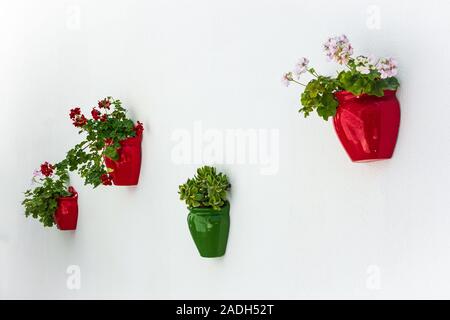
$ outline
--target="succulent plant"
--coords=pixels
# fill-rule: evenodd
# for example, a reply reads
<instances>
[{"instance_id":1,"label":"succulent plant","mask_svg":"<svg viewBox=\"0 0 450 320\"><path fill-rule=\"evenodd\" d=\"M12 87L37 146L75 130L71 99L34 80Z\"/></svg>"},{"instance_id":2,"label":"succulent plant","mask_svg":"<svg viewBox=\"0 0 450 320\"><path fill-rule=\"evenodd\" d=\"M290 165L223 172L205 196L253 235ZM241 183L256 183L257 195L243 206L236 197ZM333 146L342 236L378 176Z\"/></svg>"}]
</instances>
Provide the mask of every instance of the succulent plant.
<instances>
[{"instance_id":1,"label":"succulent plant","mask_svg":"<svg viewBox=\"0 0 450 320\"><path fill-rule=\"evenodd\" d=\"M179 186L179 191L180 199L185 201L189 208L212 208L215 210L219 210L226 204L227 198L227 192L231 186L226 175L222 173L217 173L216 168L208 166L204 166L197 169L197 173L192 179L188 179L187 182Z\"/></svg>"}]
</instances>

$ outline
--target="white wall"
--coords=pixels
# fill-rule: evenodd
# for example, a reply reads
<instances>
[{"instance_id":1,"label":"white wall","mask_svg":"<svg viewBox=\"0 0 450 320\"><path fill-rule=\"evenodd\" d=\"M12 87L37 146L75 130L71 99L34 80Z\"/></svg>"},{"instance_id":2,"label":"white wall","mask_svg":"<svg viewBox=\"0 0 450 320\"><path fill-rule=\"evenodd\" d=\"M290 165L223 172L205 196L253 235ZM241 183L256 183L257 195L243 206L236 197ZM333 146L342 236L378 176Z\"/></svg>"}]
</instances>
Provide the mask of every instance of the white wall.
<instances>
[{"instance_id":1,"label":"white wall","mask_svg":"<svg viewBox=\"0 0 450 320\"><path fill-rule=\"evenodd\" d=\"M450 298L449 121L449 20L450 4L446 1L324 1L253 0L201 1L120 1L0 0L0 105L1 111L0 298L438 298ZM306 120L298 114L300 90L281 86L280 75L291 68L298 58L306 55L321 73L333 73L335 65L326 61L321 46L328 36L347 33L358 53L394 56L399 60L401 88L398 94L402 111L401 129L394 157L388 161L366 164L352 164L336 138L331 124L313 116ZM66 150L80 140L67 117L68 109L78 104L88 112L95 102L108 94L121 99L134 117L145 123L141 180L138 188L87 188L75 174L72 181L81 194L78 230L74 233L43 228L36 220L25 218L20 203L33 171L42 161L60 161ZM188 232L185 205L178 200L178 185L194 173L197 163L177 164L172 157L172 135L185 129L192 133L196 120L206 129L279 129L279 171L273 175L261 175L260 165L217 164L232 180L231 230L226 257L214 260L200 259ZM81 269L81 289L68 290L66 268L75 264ZM379 26L375 14L379 8Z\"/></svg>"}]
</instances>

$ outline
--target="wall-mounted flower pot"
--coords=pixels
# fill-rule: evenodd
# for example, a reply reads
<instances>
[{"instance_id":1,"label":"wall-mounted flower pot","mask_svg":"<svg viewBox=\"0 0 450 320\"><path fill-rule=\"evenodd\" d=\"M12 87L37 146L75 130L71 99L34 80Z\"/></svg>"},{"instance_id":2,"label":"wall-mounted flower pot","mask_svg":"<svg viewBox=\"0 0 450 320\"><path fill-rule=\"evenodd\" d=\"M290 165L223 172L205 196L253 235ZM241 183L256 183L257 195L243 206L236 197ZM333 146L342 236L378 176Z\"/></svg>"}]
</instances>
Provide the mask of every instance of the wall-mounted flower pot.
<instances>
[{"instance_id":1,"label":"wall-mounted flower pot","mask_svg":"<svg viewBox=\"0 0 450 320\"><path fill-rule=\"evenodd\" d=\"M400 121L400 105L396 97L396 91L386 89L383 97L370 96L366 95L356 96L349 92L345 91L337 92L335 95L339 103L336 114L333 121L336 132L342 144L352 161L357 162L366 162L387 159L391 158L396 144Z\"/></svg>"},{"instance_id":2,"label":"wall-mounted flower pot","mask_svg":"<svg viewBox=\"0 0 450 320\"><path fill-rule=\"evenodd\" d=\"M214 210L211 208L189 208L188 223L189 229L200 255L207 258L220 257L224 255L226 250L230 224L230 215L229 217L230 206L229 202L226 202L225 206L218 210Z\"/></svg>"},{"instance_id":3,"label":"wall-mounted flower pot","mask_svg":"<svg viewBox=\"0 0 450 320\"><path fill-rule=\"evenodd\" d=\"M105 163L107 167L113 170L110 175L115 186L130 186L138 184L141 166L141 154L142 132L133 137L128 138L120 142L121 146L118 151L119 156L119 160L115 161L106 157L105 158Z\"/></svg>"},{"instance_id":4,"label":"wall-mounted flower pot","mask_svg":"<svg viewBox=\"0 0 450 320\"><path fill-rule=\"evenodd\" d=\"M69 187L68 191L73 195L70 196L57 198L57 208L54 215L54 219L58 229L63 230L75 230L77 226L78 214L78 194L73 187Z\"/></svg>"}]
</instances>

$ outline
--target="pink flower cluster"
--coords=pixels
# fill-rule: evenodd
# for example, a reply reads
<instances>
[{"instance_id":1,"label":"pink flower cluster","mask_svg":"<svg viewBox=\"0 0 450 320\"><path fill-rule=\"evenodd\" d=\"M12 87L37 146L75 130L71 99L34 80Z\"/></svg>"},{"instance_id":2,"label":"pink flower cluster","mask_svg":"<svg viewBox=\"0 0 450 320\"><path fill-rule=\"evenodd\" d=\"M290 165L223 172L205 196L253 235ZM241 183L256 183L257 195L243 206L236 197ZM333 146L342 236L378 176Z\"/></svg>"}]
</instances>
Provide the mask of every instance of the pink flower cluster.
<instances>
[{"instance_id":1,"label":"pink flower cluster","mask_svg":"<svg viewBox=\"0 0 450 320\"><path fill-rule=\"evenodd\" d=\"M383 79L396 76L398 71L398 63L392 58L380 58L377 63L373 57L359 56L354 59L356 70L362 74L369 74L372 70L376 70L380 73L380 77ZM328 58L337 62L340 64L347 64L351 60L351 56L353 53L353 48L345 34L337 37L329 38L324 45L325 52Z\"/></svg>"},{"instance_id":2,"label":"pink flower cluster","mask_svg":"<svg viewBox=\"0 0 450 320\"><path fill-rule=\"evenodd\" d=\"M333 60L340 64L347 64L350 58L353 53L353 48L350 43L348 39L345 35L341 35L336 37L330 38L324 43L324 49L329 60Z\"/></svg>"},{"instance_id":3,"label":"pink flower cluster","mask_svg":"<svg viewBox=\"0 0 450 320\"><path fill-rule=\"evenodd\" d=\"M396 60L392 58L381 58L377 61L372 57L359 56L354 59L354 62L356 67L355 69L362 74L369 74L373 69L379 72L381 78L383 79L396 76L398 72L398 65Z\"/></svg>"},{"instance_id":4,"label":"pink flower cluster","mask_svg":"<svg viewBox=\"0 0 450 320\"><path fill-rule=\"evenodd\" d=\"M346 35L344 35L329 38L324 44L324 49L328 58L342 65L354 64L356 71L362 74L370 74L373 70L379 73L381 79L384 79L396 76L398 71L398 66L397 61L392 58L381 58L377 61L373 56L359 56L355 58L352 58L353 52L353 48ZM312 75L317 76L317 74L313 73L312 69L308 69L309 60L303 56L295 66L293 72L288 72L284 74L281 80L285 86L289 86L290 82L295 82L299 83L295 79L299 80L300 76L309 70Z\"/></svg>"},{"instance_id":5,"label":"pink flower cluster","mask_svg":"<svg viewBox=\"0 0 450 320\"><path fill-rule=\"evenodd\" d=\"M355 58L354 62L356 67L355 69L362 74L369 74L371 71L376 69L375 65L376 63L373 57L359 56Z\"/></svg>"},{"instance_id":6,"label":"pink flower cluster","mask_svg":"<svg viewBox=\"0 0 450 320\"><path fill-rule=\"evenodd\" d=\"M288 72L284 74L283 75L281 81L284 86L288 87L290 83L290 81L293 81L293 77L292 72Z\"/></svg>"},{"instance_id":7,"label":"pink flower cluster","mask_svg":"<svg viewBox=\"0 0 450 320\"><path fill-rule=\"evenodd\" d=\"M380 74L380 77L383 79L391 77L396 76L398 71L398 64L396 60L392 58L381 58L376 65L376 67Z\"/></svg>"},{"instance_id":8,"label":"pink flower cluster","mask_svg":"<svg viewBox=\"0 0 450 320\"><path fill-rule=\"evenodd\" d=\"M294 79L294 74L298 80L302 74L308 71L308 67L309 61L307 58L304 57L300 59L299 60L295 66L293 72L288 72L284 74L281 80L282 82L286 87L289 86L290 82L295 80Z\"/></svg>"},{"instance_id":9,"label":"pink flower cluster","mask_svg":"<svg viewBox=\"0 0 450 320\"><path fill-rule=\"evenodd\" d=\"M296 64L294 69L294 73L297 77L298 79L303 73L307 72L308 69L309 59L308 59L304 57L300 59L299 60L297 64Z\"/></svg>"}]
</instances>

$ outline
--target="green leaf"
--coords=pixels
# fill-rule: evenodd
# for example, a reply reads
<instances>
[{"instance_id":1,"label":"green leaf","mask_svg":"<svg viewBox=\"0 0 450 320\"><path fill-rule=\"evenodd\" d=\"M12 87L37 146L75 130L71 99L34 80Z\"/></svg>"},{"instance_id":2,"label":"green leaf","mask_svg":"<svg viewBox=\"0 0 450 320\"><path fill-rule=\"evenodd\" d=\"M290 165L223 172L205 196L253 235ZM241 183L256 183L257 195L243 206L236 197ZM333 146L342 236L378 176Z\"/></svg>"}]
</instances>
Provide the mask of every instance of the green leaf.
<instances>
[{"instance_id":1,"label":"green leaf","mask_svg":"<svg viewBox=\"0 0 450 320\"><path fill-rule=\"evenodd\" d=\"M118 160L119 158L119 156L117 152L116 148L112 147L113 146L110 146L106 147L103 153L105 156L113 160Z\"/></svg>"}]
</instances>

